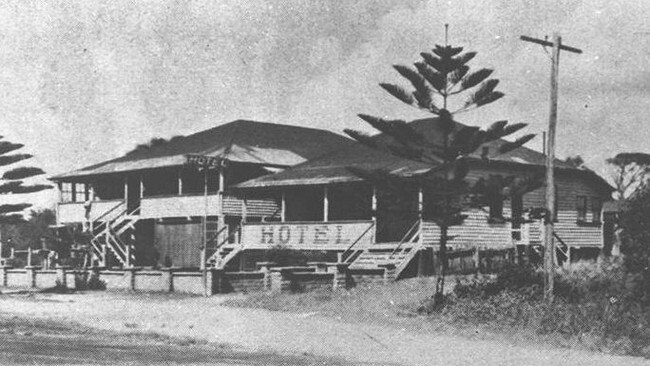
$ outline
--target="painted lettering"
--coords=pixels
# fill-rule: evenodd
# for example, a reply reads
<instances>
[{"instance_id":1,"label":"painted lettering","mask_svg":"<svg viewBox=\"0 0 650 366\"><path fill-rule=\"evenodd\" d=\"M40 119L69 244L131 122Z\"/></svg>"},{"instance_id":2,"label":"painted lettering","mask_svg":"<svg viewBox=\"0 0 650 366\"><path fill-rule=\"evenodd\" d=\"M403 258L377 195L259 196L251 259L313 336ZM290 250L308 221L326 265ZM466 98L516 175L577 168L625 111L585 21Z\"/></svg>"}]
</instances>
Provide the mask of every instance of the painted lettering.
<instances>
[{"instance_id":1,"label":"painted lettering","mask_svg":"<svg viewBox=\"0 0 650 366\"><path fill-rule=\"evenodd\" d=\"M299 225L301 226L297 226L297 228L299 231L299 239L298 244L304 244L304 240L305 232L308 228L307 226Z\"/></svg>"},{"instance_id":2,"label":"painted lettering","mask_svg":"<svg viewBox=\"0 0 650 366\"><path fill-rule=\"evenodd\" d=\"M291 230L290 226L288 226L284 225L279 228L278 233L278 242L281 244L288 244L291 238Z\"/></svg>"},{"instance_id":3,"label":"painted lettering","mask_svg":"<svg viewBox=\"0 0 650 366\"><path fill-rule=\"evenodd\" d=\"M314 244L327 244L329 240L327 236L329 232L329 227L326 225L321 225L323 226L319 226L315 227L314 232Z\"/></svg>"},{"instance_id":4,"label":"painted lettering","mask_svg":"<svg viewBox=\"0 0 650 366\"><path fill-rule=\"evenodd\" d=\"M342 237L343 225L336 225L337 234L336 239L336 244L348 244L350 243L350 239L349 238L343 239Z\"/></svg>"},{"instance_id":5,"label":"painted lettering","mask_svg":"<svg viewBox=\"0 0 650 366\"><path fill-rule=\"evenodd\" d=\"M261 226L261 232L262 244L274 244L274 226Z\"/></svg>"}]
</instances>

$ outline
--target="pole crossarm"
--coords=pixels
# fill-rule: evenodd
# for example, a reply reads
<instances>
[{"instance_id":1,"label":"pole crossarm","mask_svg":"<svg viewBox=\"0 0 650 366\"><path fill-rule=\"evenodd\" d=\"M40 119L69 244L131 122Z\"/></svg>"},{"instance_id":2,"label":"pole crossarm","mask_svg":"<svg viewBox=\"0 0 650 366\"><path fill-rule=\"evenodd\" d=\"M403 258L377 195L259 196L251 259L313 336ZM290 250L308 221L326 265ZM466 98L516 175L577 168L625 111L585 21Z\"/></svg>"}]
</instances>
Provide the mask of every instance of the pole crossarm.
<instances>
[{"instance_id":1,"label":"pole crossarm","mask_svg":"<svg viewBox=\"0 0 650 366\"><path fill-rule=\"evenodd\" d=\"M551 42L522 35L520 38L521 40L533 43L539 44L544 46L553 47L553 42ZM572 47L560 44L559 46L560 50L564 50L570 52L578 54L581 54L583 51L577 48Z\"/></svg>"}]
</instances>

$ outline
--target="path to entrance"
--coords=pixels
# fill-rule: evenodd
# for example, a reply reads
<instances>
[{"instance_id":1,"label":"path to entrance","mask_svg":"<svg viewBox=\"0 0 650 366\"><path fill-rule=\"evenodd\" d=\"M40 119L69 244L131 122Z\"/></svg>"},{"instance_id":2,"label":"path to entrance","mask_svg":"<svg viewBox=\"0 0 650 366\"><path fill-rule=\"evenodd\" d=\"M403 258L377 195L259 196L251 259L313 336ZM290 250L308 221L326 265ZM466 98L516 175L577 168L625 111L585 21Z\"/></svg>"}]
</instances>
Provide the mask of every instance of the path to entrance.
<instances>
[{"instance_id":1,"label":"path to entrance","mask_svg":"<svg viewBox=\"0 0 650 366\"><path fill-rule=\"evenodd\" d=\"M312 314L296 314L253 309L228 308L219 304L226 296L217 296L209 298L153 294L135 294L101 292L95 293L64 295L37 294L30 297L0 295L0 312L25 317L31 317L76 323L95 328L120 332L151 332L176 337L187 337L232 345L238 350L258 352L271 352L288 355L308 354L346 359L352 361L385 364L440 365L590 365L647 365L648 361L640 358L611 356L603 354L531 346L517 346L486 340L477 340L432 333L425 333L364 324L350 324Z\"/></svg>"}]
</instances>

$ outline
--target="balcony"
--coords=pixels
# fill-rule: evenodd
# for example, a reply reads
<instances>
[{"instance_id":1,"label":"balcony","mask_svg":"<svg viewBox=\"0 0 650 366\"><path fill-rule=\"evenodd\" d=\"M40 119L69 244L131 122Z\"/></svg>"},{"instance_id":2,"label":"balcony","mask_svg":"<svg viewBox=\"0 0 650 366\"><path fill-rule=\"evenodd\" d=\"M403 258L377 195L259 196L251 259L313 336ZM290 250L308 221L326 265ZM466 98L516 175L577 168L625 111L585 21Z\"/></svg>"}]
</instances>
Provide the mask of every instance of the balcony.
<instances>
[{"instance_id":1,"label":"balcony","mask_svg":"<svg viewBox=\"0 0 650 366\"><path fill-rule=\"evenodd\" d=\"M99 219L103 221L111 220L120 214L124 208L124 200L116 200L94 201L89 207L90 211L90 220L95 221ZM81 202L68 202L64 203L58 203L58 219L61 224L74 223L80 223L86 221L86 210L85 203Z\"/></svg>"}]
</instances>

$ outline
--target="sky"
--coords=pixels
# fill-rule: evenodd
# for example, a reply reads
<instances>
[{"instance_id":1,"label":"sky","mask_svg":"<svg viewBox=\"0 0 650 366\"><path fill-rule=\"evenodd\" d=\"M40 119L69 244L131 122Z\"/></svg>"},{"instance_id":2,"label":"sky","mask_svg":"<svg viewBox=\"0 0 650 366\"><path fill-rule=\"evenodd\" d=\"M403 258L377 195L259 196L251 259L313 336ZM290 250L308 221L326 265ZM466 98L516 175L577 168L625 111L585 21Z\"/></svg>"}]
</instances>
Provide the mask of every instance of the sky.
<instances>
[{"instance_id":1,"label":"sky","mask_svg":"<svg viewBox=\"0 0 650 366\"><path fill-rule=\"evenodd\" d=\"M529 123L526 133L541 133L548 125L550 58L542 46L519 41L521 35L543 38L559 31L565 44L584 50L580 55L564 52L560 57L560 72L557 156L562 157L579 154L597 173L606 174L605 159L623 151L650 152L646 115L650 106L650 1L572 0L550 1L513 0L303 1L61 1L19 0L0 3L0 134L10 141L24 143L35 158L28 162L52 175L113 158L154 137L185 135L241 118L326 129L341 133L347 127L372 132L356 115L362 113L389 118L411 119L428 117L426 113L400 103L378 87L379 82L405 83L390 65L410 65L419 59L419 53L444 42L444 24L449 24L449 43L479 53L469 66L493 68L504 98L488 106L457 117L460 122L484 127L497 120ZM48 191L33 197L38 206L52 205L54 192ZM541 151L541 136L527 145Z\"/></svg>"}]
</instances>

